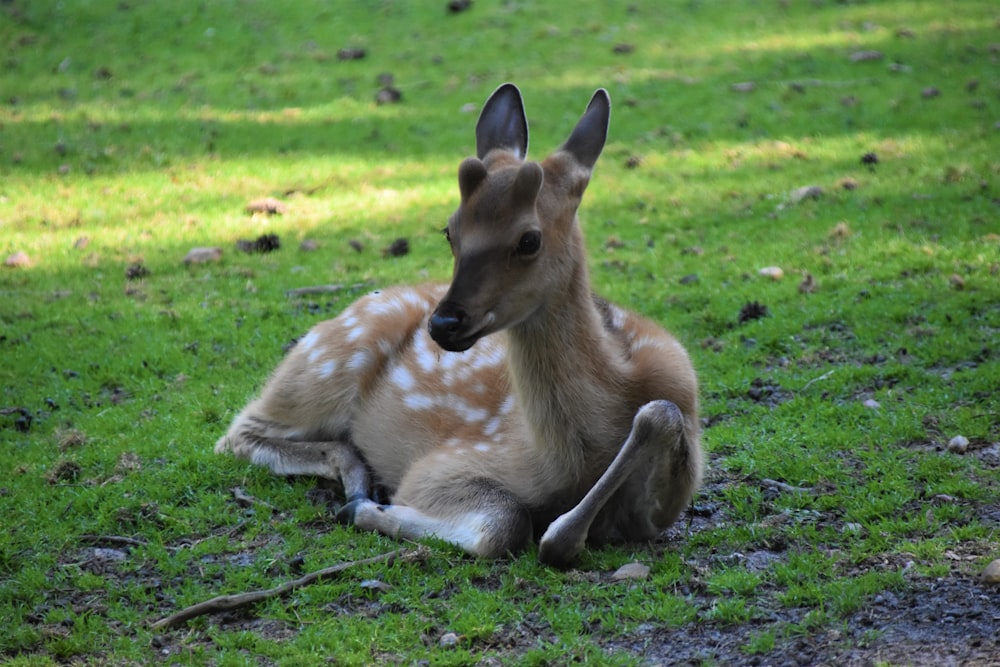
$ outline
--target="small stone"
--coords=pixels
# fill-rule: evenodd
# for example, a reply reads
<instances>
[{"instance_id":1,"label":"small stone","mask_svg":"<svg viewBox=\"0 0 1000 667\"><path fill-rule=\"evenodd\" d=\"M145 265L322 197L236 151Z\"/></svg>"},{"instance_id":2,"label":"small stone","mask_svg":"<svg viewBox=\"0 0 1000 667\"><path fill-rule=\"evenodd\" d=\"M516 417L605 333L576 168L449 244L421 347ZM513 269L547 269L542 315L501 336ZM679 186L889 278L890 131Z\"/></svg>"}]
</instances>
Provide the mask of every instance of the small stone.
<instances>
[{"instance_id":1,"label":"small stone","mask_svg":"<svg viewBox=\"0 0 1000 667\"><path fill-rule=\"evenodd\" d=\"M867 399L862 403L864 407L871 409L878 409L881 407L879 402L873 399Z\"/></svg>"},{"instance_id":2,"label":"small stone","mask_svg":"<svg viewBox=\"0 0 1000 667\"><path fill-rule=\"evenodd\" d=\"M982 577L982 582L989 584L1000 584L1000 559L996 559L989 563L983 572Z\"/></svg>"},{"instance_id":3,"label":"small stone","mask_svg":"<svg viewBox=\"0 0 1000 667\"><path fill-rule=\"evenodd\" d=\"M957 274L952 274L949 278L949 283L952 288L959 291L964 290L965 286L965 281L963 277Z\"/></svg>"},{"instance_id":4,"label":"small stone","mask_svg":"<svg viewBox=\"0 0 1000 667\"><path fill-rule=\"evenodd\" d=\"M222 255L222 250L217 247L197 247L190 250L183 259L183 263L187 265L194 264L201 264L220 260Z\"/></svg>"},{"instance_id":5,"label":"small stone","mask_svg":"<svg viewBox=\"0 0 1000 667\"><path fill-rule=\"evenodd\" d=\"M624 565L617 569L611 576L611 580L616 582L620 581L639 580L644 580L648 578L650 573L650 567L644 564L637 562L632 562Z\"/></svg>"},{"instance_id":6,"label":"small stone","mask_svg":"<svg viewBox=\"0 0 1000 667\"><path fill-rule=\"evenodd\" d=\"M735 92L742 93L748 93L753 92L756 88L756 84L753 82L740 82L731 85L731 89Z\"/></svg>"},{"instance_id":7,"label":"small stone","mask_svg":"<svg viewBox=\"0 0 1000 667\"><path fill-rule=\"evenodd\" d=\"M470 8L473 0L450 0L447 5L447 10L451 13L459 13Z\"/></svg>"},{"instance_id":8,"label":"small stone","mask_svg":"<svg viewBox=\"0 0 1000 667\"><path fill-rule=\"evenodd\" d=\"M881 60L883 56L882 52L875 50L862 50L851 53L850 58L850 62L867 62Z\"/></svg>"},{"instance_id":9,"label":"small stone","mask_svg":"<svg viewBox=\"0 0 1000 667\"><path fill-rule=\"evenodd\" d=\"M784 276L783 270L777 266L769 266L759 269L759 275L776 281L781 280Z\"/></svg>"},{"instance_id":10,"label":"small stone","mask_svg":"<svg viewBox=\"0 0 1000 667\"><path fill-rule=\"evenodd\" d=\"M4 265L9 268L24 268L29 267L33 264L30 258L24 251L19 251L12 254L6 258Z\"/></svg>"},{"instance_id":11,"label":"small stone","mask_svg":"<svg viewBox=\"0 0 1000 667\"><path fill-rule=\"evenodd\" d=\"M268 215L283 215L287 210L287 206L284 202L272 197L266 197L250 201L244 209L248 214L261 213Z\"/></svg>"},{"instance_id":12,"label":"small stone","mask_svg":"<svg viewBox=\"0 0 1000 667\"><path fill-rule=\"evenodd\" d=\"M921 96L925 99L930 99L938 97L941 94L939 89L933 86L922 89Z\"/></svg>"},{"instance_id":13,"label":"small stone","mask_svg":"<svg viewBox=\"0 0 1000 667\"><path fill-rule=\"evenodd\" d=\"M305 239L301 241L299 248L302 252L311 252L317 250L319 246L318 242L314 240L310 239Z\"/></svg>"},{"instance_id":14,"label":"small stone","mask_svg":"<svg viewBox=\"0 0 1000 667\"><path fill-rule=\"evenodd\" d=\"M969 440L964 436L958 435L949 440L947 447L948 451L955 453L962 454L967 451L969 444Z\"/></svg>"},{"instance_id":15,"label":"small stone","mask_svg":"<svg viewBox=\"0 0 1000 667\"><path fill-rule=\"evenodd\" d=\"M388 86L379 90L376 94L375 100L377 105L393 104L398 103L402 100L402 95L401 91L394 87Z\"/></svg>"},{"instance_id":16,"label":"small stone","mask_svg":"<svg viewBox=\"0 0 1000 667\"><path fill-rule=\"evenodd\" d=\"M119 549L105 548L95 548L91 550L91 555L94 560L109 562L121 562L127 560L127 553Z\"/></svg>"},{"instance_id":17,"label":"small stone","mask_svg":"<svg viewBox=\"0 0 1000 667\"><path fill-rule=\"evenodd\" d=\"M337 54L338 59L342 61L359 60L365 58L367 54L364 48L349 47L340 49Z\"/></svg>"},{"instance_id":18,"label":"small stone","mask_svg":"<svg viewBox=\"0 0 1000 667\"><path fill-rule=\"evenodd\" d=\"M456 646L459 641L459 637L456 633L452 632L447 632L442 635L439 640L439 646L443 648L452 648Z\"/></svg>"},{"instance_id":19,"label":"small stone","mask_svg":"<svg viewBox=\"0 0 1000 667\"><path fill-rule=\"evenodd\" d=\"M798 188L792 191L789 196L791 203L796 204L808 199L819 199L824 193L822 186L811 185Z\"/></svg>"},{"instance_id":20,"label":"small stone","mask_svg":"<svg viewBox=\"0 0 1000 667\"><path fill-rule=\"evenodd\" d=\"M392 586L380 580L374 579L360 581L360 587L364 589L380 592L384 592L391 590Z\"/></svg>"}]
</instances>

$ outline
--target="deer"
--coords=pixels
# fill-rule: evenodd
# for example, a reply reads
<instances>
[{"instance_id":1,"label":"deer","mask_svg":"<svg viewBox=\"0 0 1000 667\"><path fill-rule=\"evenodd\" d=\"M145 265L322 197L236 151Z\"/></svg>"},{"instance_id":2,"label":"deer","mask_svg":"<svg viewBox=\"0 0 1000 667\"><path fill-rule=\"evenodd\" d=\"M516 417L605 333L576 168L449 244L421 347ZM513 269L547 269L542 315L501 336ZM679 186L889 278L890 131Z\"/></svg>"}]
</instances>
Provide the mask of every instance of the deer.
<instances>
[{"instance_id":1,"label":"deer","mask_svg":"<svg viewBox=\"0 0 1000 667\"><path fill-rule=\"evenodd\" d=\"M699 487L703 469L696 374L685 347L658 324L592 294L578 207L607 139L611 105L608 91L598 88L565 143L540 162L527 160L528 124L520 89L508 82L496 89L484 104L475 127L476 153L458 167L459 204L444 230L454 259L451 284L390 287L367 294L302 336L214 447L284 476L317 476L342 486L345 501L335 518L360 529L404 540L438 538L480 558L495 559L525 551L537 540L539 561L558 568L572 565L586 547L653 540L678 519Z\"/></svg>"}]
</instances>

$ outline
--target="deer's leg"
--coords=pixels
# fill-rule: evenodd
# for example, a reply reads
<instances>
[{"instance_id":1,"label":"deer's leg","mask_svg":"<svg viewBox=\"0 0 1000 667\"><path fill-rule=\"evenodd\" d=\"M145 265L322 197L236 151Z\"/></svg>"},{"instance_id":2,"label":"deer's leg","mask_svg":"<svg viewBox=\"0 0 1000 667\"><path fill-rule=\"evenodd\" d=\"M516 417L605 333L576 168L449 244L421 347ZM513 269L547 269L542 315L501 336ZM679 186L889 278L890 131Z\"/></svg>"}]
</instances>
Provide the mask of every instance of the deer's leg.
<instances>
[{"instance_id":1,"label":"deer's leg","mask_svg":"<svg viewBox=\"0 0 1000 667\"><path fill-rule=\"evenodd\" d=\"M367 466L351 442L342 440L320 441L301 441L279 436L280 432L288 430L272 422L250 416L239 418L226 435L216 443L215 451L219 453L230 451L236 456L268 468L277 475L288 476L306 475L338 480L342 483L345 497L348 501L371 497L371 484Z\"/></svg>"},{"instance_id":2,"label":"deer's leg","mask_svg":"<svg viewBox=\"0 0 1000 667\"><path fill-rule=\"evenodd\" d=\"M395 504L381 505L367 499L361 499L347 505L338 514L338 519L353 524L362 529L375 531L390 537L412 540L434 537L455 544L470 554L486 558L498 558L524 549L531 540L532 532L530 515L514 496L490 479L455 480L448 486L437 486L429 479L415 479L408 475L395 499ZM407 483L420 484L420 489L413 499L417 505L400 504L398 500L407 498Z\"/></svg>"},{"instance_id":3,"label":"deer's leg","mask_svg":"<svg viewBox=\"0 0 1000 667\"><path fill-rule=\"evenodd\" d=\"M608 518L632 525L615 528L624 536L652 538L665 524L657 525L656 521L673 512L667 524L676 517L689 500L697 485L700 467L696 444L691 443L686 435L684 418L679 409L670 401L654 401L645 405L637 412L628 438L606 471L578 504L551 523L539 542L539 559L548 565L565 566L573 561L584 547L596 519L609 503L621 501L632 506L607 508ZM668 498L657 497L658 490L649 488L650 481L660 481L660 474L666 467L671 488L666 490ZM626 493L617 494L624 484L636 484L636 489L622 489ZM671 507L661 507L665 499Z\"/></svg>"}]
</instances>

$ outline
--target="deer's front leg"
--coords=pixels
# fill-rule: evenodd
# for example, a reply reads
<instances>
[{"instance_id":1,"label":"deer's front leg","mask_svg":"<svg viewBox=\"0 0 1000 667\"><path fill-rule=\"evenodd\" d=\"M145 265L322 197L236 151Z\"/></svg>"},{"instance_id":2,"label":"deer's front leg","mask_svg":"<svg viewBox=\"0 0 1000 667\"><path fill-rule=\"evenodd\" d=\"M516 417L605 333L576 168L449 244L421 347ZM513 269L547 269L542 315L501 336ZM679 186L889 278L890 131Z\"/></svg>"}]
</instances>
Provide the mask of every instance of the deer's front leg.
<instances>
[{"instance_id":1,"label":"deer's front leg","mask_svg":"<svg viewBox=\"0 0 1000 667\"><path fill-rule=\"evenodd\" d=\"M660 400L647 403L637 412L629 436L608 468L586 495L574 508L560 516L550 524L541 538L539 546L539 560L546 564L559 567L566 567L577 557L584 547L595 519L625 482L634 476L648 478L643 472L663 468L663 457L672 457L671 467L687 468L688 445L685 439L685 423L682 413L672 402ZM658 502L658 498L641 496L637 502L648 503L648 508L623 508L629 514L647 517L653 513L653 504ZM690 495L695 484L686 484L680 479L679 487L671 492Z\"/></svg>"}]
</instances>

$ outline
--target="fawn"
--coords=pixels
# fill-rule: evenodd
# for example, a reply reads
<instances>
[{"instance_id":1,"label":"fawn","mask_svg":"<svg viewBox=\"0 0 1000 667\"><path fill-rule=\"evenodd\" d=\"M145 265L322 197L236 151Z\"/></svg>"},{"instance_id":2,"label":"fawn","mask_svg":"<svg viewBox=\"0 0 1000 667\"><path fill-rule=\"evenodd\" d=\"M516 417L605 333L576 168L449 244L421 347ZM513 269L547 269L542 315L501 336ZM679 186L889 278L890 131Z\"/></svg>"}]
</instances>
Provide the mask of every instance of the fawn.
<instances>
[{"instance_id":1,"label":"fawn","mask_svg":"<svg viewBox=\"0 0 1000 667\"><path fill-rule=\"evenodd\" d=\"M439 537L475 555L492 558L519 551L540 535L538 557L544 563L565 567L587 544L651 539L676 520L699 486L702 470L696 375L684 347L658 325L592 295L577 209L606 139L610 115L610 96L600 88L565 143L542 162L527 161L528 128L520 90L504 83L487 100L475 128L477 156L464 159L458 170L460 202L445 231L455 260L451 286L398 287L368 294L345 309L337 318L320 323L296 343L256 399L243 410L215 446L283 475L312 475L341 481L347 501L337 517L361 528L404 539ZM390 504L375 501L375 487L388 491Z\"/></svg>"}]
</instances>

